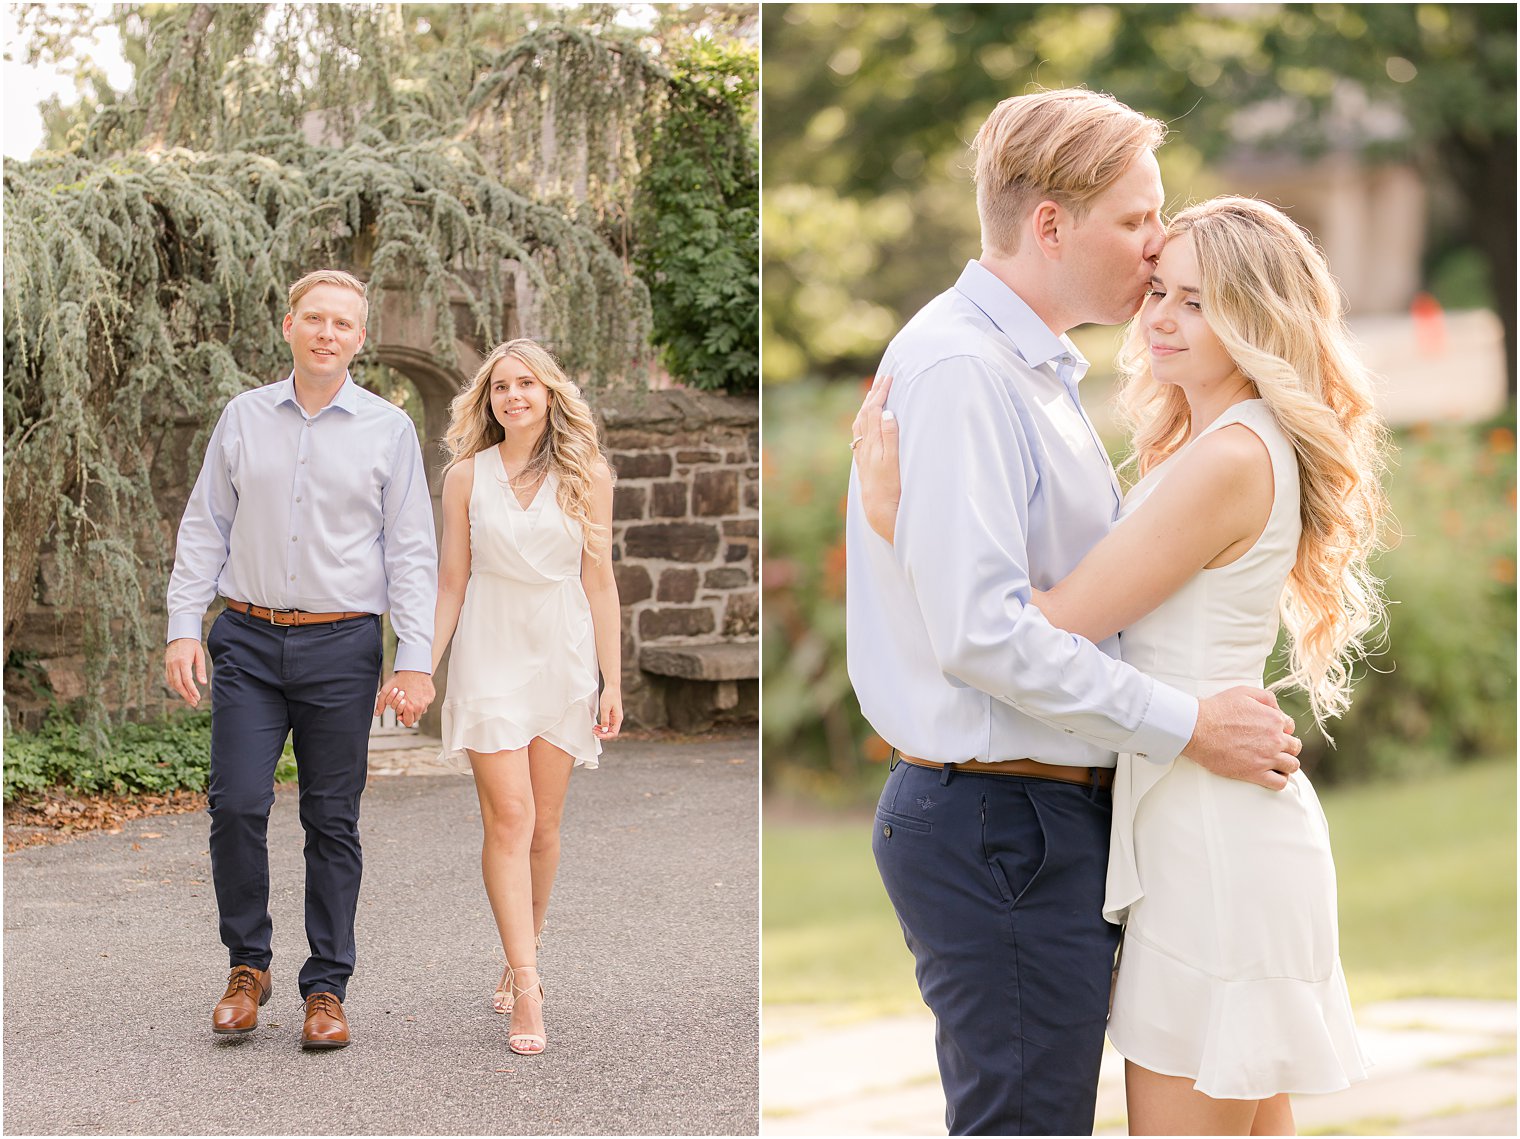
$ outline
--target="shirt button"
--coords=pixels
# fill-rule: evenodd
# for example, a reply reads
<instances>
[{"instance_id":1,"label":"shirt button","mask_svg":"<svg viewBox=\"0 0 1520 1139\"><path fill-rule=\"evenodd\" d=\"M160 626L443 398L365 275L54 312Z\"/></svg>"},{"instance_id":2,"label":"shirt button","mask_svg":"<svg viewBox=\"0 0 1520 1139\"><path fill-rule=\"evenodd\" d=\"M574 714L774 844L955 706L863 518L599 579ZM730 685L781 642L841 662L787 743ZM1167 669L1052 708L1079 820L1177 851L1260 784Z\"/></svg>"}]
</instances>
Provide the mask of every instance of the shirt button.
<instances>
[{"instance_id":1,"label":"shirt button","mask_svg":"<svg viewBox=\"0 0 1520 1139\"><path fill-rule=\"evenodd\" d=\"M884 825L882 832L885 837L890 838L892 833L892 829L890 825Z\"/></svg>"},{"instance_id":2,"label":"shirt button","mask_svg":"<svg viewBox=\"0 0 1520 1139\"><path fill-rule=\"evenodd\" d=\"M303 458L299 460L301 465L305 465L307 462L307 458Z\"/></svg>"},{"instance_id":3,"label":"shirt button","mask_svg":"<svg viewBox=\"0 0 1520 1139\"><path fill-rule=\"evenodd\" d=\"M294 582L296 579L296 575L292 574L289 579L290 581Z\"/></svg>"},{"instance_id":4,"label":"shirt button","mask_svg":"<svg viewBox=\"0 0 1520 1139\"><path fill-rule=\"evenodd\" d=\"M306 420L305 425L307 428L311 427L313 422L312 420Z\"/></svg>"},{"instance_id":5,"label":"shirt button","mask_svg":"<svg viewBox=\"0 0 1520 1139\"><path fill-rule=\"evenodd\" d=\"M293 543L298 541L298 537L296 536L292 536L291 540Z\"/></svg>"},{"instance_id":6,"label":"shirt button","mask_svg":"<svg viewBox=\"0 0 1520 1139\"><path fill-rule=\"evenodd\" d=\"M295 502L299 503L302 501L302 497L298 495L295 499Z\"/></svg>"}]
</instances>

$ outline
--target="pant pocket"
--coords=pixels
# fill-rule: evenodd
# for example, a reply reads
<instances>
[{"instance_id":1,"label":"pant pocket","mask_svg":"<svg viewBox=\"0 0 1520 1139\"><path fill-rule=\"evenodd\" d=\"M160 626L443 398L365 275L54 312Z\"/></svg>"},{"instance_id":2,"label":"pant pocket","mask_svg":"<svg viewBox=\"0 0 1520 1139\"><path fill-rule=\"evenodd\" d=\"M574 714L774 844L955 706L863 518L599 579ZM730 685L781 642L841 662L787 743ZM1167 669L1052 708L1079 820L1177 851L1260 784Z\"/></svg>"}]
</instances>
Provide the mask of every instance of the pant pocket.
<instances>
[{"instance_id":1,"label":"pant pocket","mask_svg":"<svg viewBox=\"0 0 1520 1139\"><path fill-rule=\"evenodd\" d=\"M989 871L1004 901L1015 907L1045 869L1049 845L1047 831L1036 800L1024 787L1017 787L1011 793L982 798L982 825L983 851Z\"/></svg>"}]
</instances>

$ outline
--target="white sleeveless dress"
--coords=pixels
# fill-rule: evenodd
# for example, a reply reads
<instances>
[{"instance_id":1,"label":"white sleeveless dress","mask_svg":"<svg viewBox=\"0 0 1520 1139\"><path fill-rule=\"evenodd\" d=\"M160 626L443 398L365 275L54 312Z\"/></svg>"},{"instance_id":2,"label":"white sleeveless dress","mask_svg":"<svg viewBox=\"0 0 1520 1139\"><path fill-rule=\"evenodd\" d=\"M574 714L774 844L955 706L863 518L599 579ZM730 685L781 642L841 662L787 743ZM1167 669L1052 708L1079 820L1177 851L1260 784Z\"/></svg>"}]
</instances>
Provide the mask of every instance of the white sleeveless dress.
<instances>
[{"instance_id":1,"label":"white sleeveless dress","mask_svg":"<svg viewBox=\"0 0 1520 1139\"><path fill-rule=\"evenodd\" d=\"M1338 951L1336 884L1325 817L1307 776L1296 772L1282 792L1210 774L1183 756L1168 765L1121 753L1115 778L1112 838L1104 917L1126 925L1108 1036L1122 1056L1154 1072L1194 1079L1196 1089L1218 1099L1261 1099L1279 1093L1327 1093L1366 1076ZM1120 637L1123 660L1156 679L1203 698L1236 685L1260 686L1279 628L1278 606L1300 540L1299 479L1295 451L1262 400L1250 400L1228 408L1199 437L1233 423L1244 424L1263 440L1273 464L1274 500L1266 529L1249 551L1229 565L1204 570ZM1120 520L1134 511L1175 466L1175 456L1144 476L1126 498Z\"/></svg>"},{"instance_id":2,"label":"white sleeveless dress","mask_svg":"<svg viewBox=\"0 0 1520 1139\"><path fill-rule=\"evenodd\" d=\"M590 607L581 584L582 529L559 508L555 475L548 474L529 507L522 507L511 487L497 447L474 455L474 479L469 504L471 571L453 645L442 715L443 759L453 767L470 770L466 748L482 753L521 749L537 736L573 755L577 766L597 767L601 747L592 730L598 710L598 672Z\"/></svg>"}]
</instances>

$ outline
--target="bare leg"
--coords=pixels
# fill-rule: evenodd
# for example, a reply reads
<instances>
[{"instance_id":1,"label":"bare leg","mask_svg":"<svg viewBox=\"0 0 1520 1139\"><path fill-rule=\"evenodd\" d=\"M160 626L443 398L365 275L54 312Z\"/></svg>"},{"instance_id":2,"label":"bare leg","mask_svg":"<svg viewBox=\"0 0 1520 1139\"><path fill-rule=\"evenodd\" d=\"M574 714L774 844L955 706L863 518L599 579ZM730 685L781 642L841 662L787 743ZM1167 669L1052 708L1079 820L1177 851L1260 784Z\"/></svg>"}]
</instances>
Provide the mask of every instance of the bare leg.
<instances>
[{"instance_id":1,"label":"bare leg","mask_svg":"<svg viewBox=\"0 0 1520 1139\"><path fill-rule=\"evenodd\" d=\"M529 743L528 751L534 806L534 823L530 853L534 932L542 931L560 857L560 829L570 776L574 766L574 757L539 737Z\"/></svg>"},{"instance_id":2,"label":"bare leg","mask_svg":"<svg viewBox=\"0 0 1520 1139\"><path fill-rule=\"evenodd\" d=\"M1215 1099L1195 1090L1191 1079L1155 1073L1127 1060L1125 1065L1129 1134L1134 1135L1249 1135L1261 1101Z\"/></svg>"},{"instance_id":3,"label":"bare leg","mask_svg":"<svg viewBox=\"0 0 1520 1139\"><path fill-rule=\"evenodd\" d=\"M509 966L515 969L536 969L534 940L532 888L529 854L534 825L534 800L525 748L516 751L485 754L468 752L475 778L483 822L482 871L484 883ZM511 1031L543 1033L541 1003L527 1000L514 1005Z\"/></svg>"},{"instance_id":4,"label":"bare leg","mask_svg":"<svg viewBox=\"0 0 1520 1139\"><path fill-rule=\"evenodd\" d=\"M1282 1093L1265 1100L1260 1101L1250 1134L1254 1136L1291 1136L1297 1134L1289 1095Z\"/></svg>"}]
</instances>

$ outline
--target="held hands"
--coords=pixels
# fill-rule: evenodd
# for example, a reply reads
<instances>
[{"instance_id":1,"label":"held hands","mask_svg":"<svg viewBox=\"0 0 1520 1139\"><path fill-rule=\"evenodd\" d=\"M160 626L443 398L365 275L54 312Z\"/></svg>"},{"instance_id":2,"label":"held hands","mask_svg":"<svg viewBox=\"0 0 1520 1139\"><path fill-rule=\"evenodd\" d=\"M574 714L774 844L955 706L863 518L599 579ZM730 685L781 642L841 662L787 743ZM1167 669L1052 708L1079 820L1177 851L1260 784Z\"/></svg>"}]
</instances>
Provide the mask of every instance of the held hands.
<instances>
[{"instance_id":1,"label":"held hands","mask_svg":"<svg viewBox=\"0 0 1520 1139\"><path fill-rule=\"evenodd\" d=\"M413 727L430 705L436 695L431 676L424 672L402 670L396 672L382 684L375 705L374 714L379 715L384 707L390 707L396 710L398 720L406 727Z\"/></svg>"},{"instance_id":2,"label":"held hands","mask_svg":"<svg viewBox=\"0 0 1520 1139\"><path fill-rule=\"evenodd\" d=\"M166 648L165 659L165 676L167 686L181 697L190 708L197 708L201 699L201 693L195 681L202 685L207 683L206 661L199 638L182 638L171 641Z\"/></svg>"},{"instance_id":3,"label":"held hands","mask_svg":"<svg viewBox=\"0 0 1520 1139\"><path fill-rule=\"evenodd\" d=\"M885 410L885 403L893 382L891 376L877 376L853 422L851 446L859 475L862 506L871 529L889 543L893 542L901 492L898 447L898 425L892 412Z\"/></svg>"},{"instance_id":4,"label":"held hands","mask_svg":"<svg viewBox=\"0 0 1520 1139\"><path fill-rule=\"evenodd\" d=\"M620 688L606 687L601 694L598 720L593 727L593 733L600 740L609 740L618 737L623 719L622 701Z\"/></svg>"},{"instance_id":5,"label":"held hands","mask_svg":"<svg viewBox=\"0 0 1520 1139\"><path fill-rule=\"evenodd\" d=\"M1300 769L1301 741L1293 735L1294 721L1279 709L1274 695L1261 689L1239 686L1199 701L1199 718L1193 737L1184 751L1196 763L1218 776L1250 782L1278 792L1287 787L1288 777Z\"/></svg>"}]
</instances>

